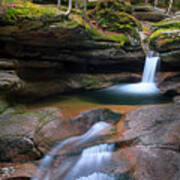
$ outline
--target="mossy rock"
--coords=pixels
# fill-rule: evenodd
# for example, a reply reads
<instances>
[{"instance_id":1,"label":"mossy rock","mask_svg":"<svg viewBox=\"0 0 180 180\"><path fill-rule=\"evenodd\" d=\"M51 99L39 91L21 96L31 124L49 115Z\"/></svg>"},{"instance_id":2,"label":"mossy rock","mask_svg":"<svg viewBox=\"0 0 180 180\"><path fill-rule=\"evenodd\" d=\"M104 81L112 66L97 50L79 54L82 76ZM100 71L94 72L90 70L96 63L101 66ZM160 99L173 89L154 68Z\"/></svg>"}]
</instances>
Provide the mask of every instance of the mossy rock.
<instances>
[{"instance_id":1,"label":"mossy rock","mask_svg":"<svg viewBox=\"0 0 180 180\"><path fill-rule=\"evenodd\" d=\"M126 2L123 0L99 0L97 3L97 4L94 10L93 9L93 14L95 14L102 10L116 11L120 11L130 13L132 13L132 8L130 4L131 3Z\"/></svg>"},{"instance_id":2,"label":"mossy rock","mask_svg":"<svg viewBox=\"0 0 180 180\"><path fill-rule=\"evenodd\" d=\"M166 28L164 29L159 29L154 32L150 37L149 43L150 43L151 48L160 53L160 56L162 61L167 63L176 69L179 70L180 64L179 58L180 52L180 28Z\"/></svg>"},{"instance_id":3,"label":"mossy rock","mask_svg":"<svg viewBox=\"0 0 180 180\"><path fill-rule=\"evenodd\" d=\"M150 37L150 43L151 47L152 47L160 52L164 52L172 50L180 49L180 29L173 28L169 28L167 29L160 29L154 32Z\"/></svg>"},{"instance_id":4,"label":"mossy rock","mask_svg":"<svg viewBox=\"0 0 180 180\"><path fill-rule=\"evenodd\" d=\"M153 24L152 26L152 30L154 31L150 37L150 44L151 46L159 51L163 52L175 50L180 49L180 17L176 16L178 17L169 18L162 21L158 23Z\"/></svg>"},{"instance_id":5,"label":"mossy rock","mask_svg":"<svg viewBox=\"0 0 180 180\"><path fill-rule=\"evenodd\" d=\"M89 28L93 34L97 36L95 29L100 29L103 31L108 31L108 33L104 33L104 36L107 37L109 36L109 39L119 41L117 42L122 42L122 44L130 44L129 41L130 43L129 37L140 40L139 34L136 29L141 30L142 28L140 24L134 17L127 13L131 13L132 8L131 10L130 4L124 1L113 0L109 0L105 1L106 0L100 0L97 4L94 10L90 11L88 14L89 19L92 25L93 23L94 27L94 31L92 27Z\"/></svg>"},{"instance_id":6,"label":"mossy rock","mask_svg":"<svg viewBox=\"0 0 180 180\"><path fill-rule=\"evenodd\" d=\"M136 21L134 17L131 16L124 12L118 12L110 11L105 9L105 10L100 11L97 16L94 17L95 23L97 25L105 30L106 30L114 32L123 32L121 33L131 32L131 30L137 27L138 29L142 29L141 28L140 24Z\"/></svg>"},{"instance_id":7,"label":"mossy rock","mask_svg":"<svg viewBox=\"0 0 180 180\"><path fill-rule=\"evenodd\" d=\"M180 16L174 16L176 17L168 18L166 19L157 23L154 23L151 28L154 32L155 31L159 29L166 29L171 28L171 29L173 28L180 29Z\"/></svg>"},{"instance_id":8,"label":"mossy rock","mask_svg":"<svg viewBox=\"0 0 180 180\"><path fill-rule=\"evenodd\" d=\"M46 22L56 17L60 14L60 11L58 9L54 8L46 7L42 7L38 5L36 5L30 2L25 2L27 3L21 3L16 4L12 7L13 6L7 6L7 7L3 9L3 11L0 15L1 25L4 24L16 24L25 20L41 20Z\"/></svg>"}]
</instances>

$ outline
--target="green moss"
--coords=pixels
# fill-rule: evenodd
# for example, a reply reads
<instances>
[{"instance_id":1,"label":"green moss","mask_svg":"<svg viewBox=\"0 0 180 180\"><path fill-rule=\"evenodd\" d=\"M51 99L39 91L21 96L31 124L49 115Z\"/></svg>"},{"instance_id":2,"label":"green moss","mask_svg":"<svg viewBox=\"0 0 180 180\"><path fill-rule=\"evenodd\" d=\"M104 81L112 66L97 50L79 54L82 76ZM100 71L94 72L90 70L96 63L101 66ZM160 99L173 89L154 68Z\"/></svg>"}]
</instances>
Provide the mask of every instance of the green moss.
<instances>
[{"instance_id":1,"label":"green moss","mask_svg":"<svg viewBox=\"0 0 180 180\"><path fill-rule=\"evenodd\" d=\"M152 47L154 47L158 45L158 47L164 48L168 48L168 46L175 46L180 43L180 30L175 28L170 28L166 29L160 29L154 32L150 37L149 42Z\"/></svg>"},{"instance_id":2,"label":"green moss","mask_svg":"<svg viewBox=\"0 0 180 180\"><path fill-rule=\"evenodd\" d=\"M97 3L97 4L95 8L91 13L95 14L104 9L112 11L116 11L119 12L119 11L131 13L132 12L132 8L130 4L122 0L99 0Z\"/></svg>"},{"instance_id":3,"label":"green moss","mask_svg":"<svg viewBox=\"0 0 180 180\"><path fill-rule=\"evenodd\" d=\"M0 15L3 20L13 24L14 23L21 21L23 21L25 19L30 19L32 20L44 18L51 18L57 16L57 10L47 7L41 7L37 5L35 5L29 2L28 2L21 4L17 4L15 7L6 9L4 13Z\"/></svg>"},{"instance_id":4,"label":"green moss","mask_svg":"<svg viewBox=\"0 0 180 180\"><path fill-rule=\"evenodd\" d=\"M112 33L108 35L108 39L118 42L122 42L122 44L126 44L129 43L129 36L134 37L132 38L140 40L139 34L136 29L141 30L142 30L142 26L141 25L134 17L129 14L131 11L129 8L130 5L124 1L114 0L99 0L97 4L95 9L91 11L88 13L89 21L97 27L103 31L107 31ZM107 40L107 34L106 36L105 34L106 38ZM97 34L96 32L93 33ZM93 31L95 30L90 30Z\"/></svg>"},{"instance_id":5,"label":"green moss","mask_svg":"<svg viewBox=\"0 0 180 180\"><path fill-rule=\"evenodd\" d=\"M167 29L160 29L154 32L150 37L150 41L152 42L159 39L159 40L162 39L167 38L171 38L171 33L172 31L176 31L179 29L173 28L170 29L170 28Z\"/></svg>"},{"instance_id":6,"label":"green moss","mask_svg":"<svg viewBox=\"0 0 180 180\"><path fill-rule=\"evenodd\" d=\"M167 21L162 21L158 23L153 24L152 27L152 28L157 29L164 29L173 28L180 29L180 20L169 21L165 20Z\"/></svg>"},{"instance_id":7,"label":"green moss","mask_svg":"<svg viewBox=\"0 0 180 180\"><path fill-rule=\"evenodd\" d=\"M85 29L86 31L89 35L89 37L97 41L106 41L115 42L119 43L120 46L124 46L125 44L129 44L130 42L128 36L125 34L108 32L109 33L105 33L97 29L97 27L90 25L87 23L85 25Z\"/></svg>"}]
</instances>

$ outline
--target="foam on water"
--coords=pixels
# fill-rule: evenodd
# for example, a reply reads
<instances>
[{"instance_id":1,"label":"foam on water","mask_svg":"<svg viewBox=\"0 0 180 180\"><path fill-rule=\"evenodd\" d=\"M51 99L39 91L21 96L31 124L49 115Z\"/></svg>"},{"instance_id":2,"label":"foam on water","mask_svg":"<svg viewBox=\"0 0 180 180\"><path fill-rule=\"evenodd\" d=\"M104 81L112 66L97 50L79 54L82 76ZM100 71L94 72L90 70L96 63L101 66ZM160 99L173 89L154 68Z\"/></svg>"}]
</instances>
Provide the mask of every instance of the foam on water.
<instances>
[{"instance_id":1,"label":"foam on water","mask_svg":"<svg viewBox=\"0 0 180 180\"><path fill-rule=\"evenodd\" d=\"M152 55L148 56L146 58L144 70L143 72L142 83L154 83L155 79L155 75L157 67L158 61L159 61L159 57L152 57Z\"/></svg>"},{"instance_id":2,"label":"foam on water","mask_svg":"<svg viewBox=\"0 0 180 180\"><path fill-rule=\"evenodd\" d=\"M91 147L87 148L84 150L83 151L80 158L73 168L68 174L65 179L66 180L72 179L73 180L78 178L79 177L89 176L91 174L98 171L103 167L110 162L112 154L112 153L114 150L114 145L112 144L100 144L102 145L98 145Z\"/></svg>"},{"instance_id":3,"label":"foam on water","mask_svg":"<svg viewBox=\"0 0 180 180\"><path fill-rule=\"evenodd\" d=\"M148 56L146 58L143 74L142 79L142 81L138 83L134 83L122 85L114 86L108 89L115 91L118 92L118 91L125 94L146 95L146 94L148 95L159 94L160 92L160 91L157 87L155 81L155 77L157 66L159 59L159 57L157 56L153 57L153 52L150 52Z\"/></svg>"},{"instance_id":4,"label":"foam on water","mask_svg":"<svg viewBox=\"0 0 180 180\"><path fill-rule=\"evenodd\" d=\"M45 156L41 163L37 173L36 178L33 178L33 180L47 180L51 179L48 177L50 176L49 173L51 167L55 156L57 152L61 150L64 146L70 143L76 142L72 145L75 146L77 146L86 142L92 138L96 136L102 131L105 129L110 127L111 125L107 123L100 121L102 122L98 122L91 127L89 131L87 131L84 135L80 136L74 137L69 138L59 143L50 153Z\"/></svg>"},{"instance_id":5,"label":"foam on water","mask_svg":"<svg viewBox=\"0 0 180 180\"><path fill-rule=\"evenodd\" d=\"M75 180L115 180L115 178L109 176L103 173L97 172L95 173L94 173L86 177L81 177Z\"/></svg>"},{"instance_id":6,"label":"foam on water","mask_svg":"<svg viewBox=\"0 0 180 180\"><path fill-rule=\"evenodd\" d=\"M116 91L121 91L122 93L131 94L138 94L136 95L140 94L139 95L151 94L151 95L160 93L160 91L157 87L155 83L144 83L140 82L142 83L125 84L127 85L118 86L118 87L116 86L111 89L115 88L113 89Z\"/></svg>"}]
</instances>

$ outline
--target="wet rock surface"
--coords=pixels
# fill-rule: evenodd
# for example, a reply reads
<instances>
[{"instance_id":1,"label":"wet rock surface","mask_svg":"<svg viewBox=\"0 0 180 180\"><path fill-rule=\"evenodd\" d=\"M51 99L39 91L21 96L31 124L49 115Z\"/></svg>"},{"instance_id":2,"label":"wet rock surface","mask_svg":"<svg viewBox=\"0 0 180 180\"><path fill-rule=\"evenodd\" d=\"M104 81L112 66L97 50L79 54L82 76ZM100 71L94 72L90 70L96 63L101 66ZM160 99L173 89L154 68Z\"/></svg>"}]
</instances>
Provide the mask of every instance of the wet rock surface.
<instances>
[{"instance_id":1,"label":"wet rock surface","mask_svg":"<svg viewBox=\"0 0 180 180\"><path fill-rule=\"evenodd\" d=\"M83 148L91 147L97 144L110 143L115 143L115 150L112 155L112 160L106 167L103 172L118 179L122 178L129 179L158 180L162 177L166 180L172 179L173 180L177 180L179 176L180 160L179 156L180 148L180 138L179 134L180 126L180 107L178 101L178 97L176 97L176 103L167 105L153 105L145 106L127 114L124 120L119 120L120 116L117 114L107 109L97 109L85 112L70 120L71 124L73 120L73 129L75 129L82 133L84 133L91 125L100 120L106 120L112 124L114 124L112 128L102 134L99 138L95 138L92 142L90 141L87 145L83 145L75 149L66 147L68 151L63 151L63 156L59 159L55 160L60 163L68 161L68 162L75 158L76 159ZM61 130L63 132L63 127L68 128L62 124L60 125L54 139L62 138ZM17 172L10 175L13 177L17 177ZM36 148L42 147L42 144L37 144ZM47 145L42 137L40 141ZM51 130L47 124L48 131L45 131L46 133ZM46 134L47 139L52 136ZM18 141L16 141L15 147L17 148ZM19 176L23 177L22 171ZM57 129L57 125L53 132ZM120 127L121 131L117 131ZM17 136L22 140L23 138ZM51 144L53 141L51 138Z\"/></svg>"},{"instance_id":2,"label":"wet rock surface","mask_svg":"<svg viewBox=\"0 0 180 180\"><path fill-rule=\"evenodd\" d=\"M78 116L73 119L70 120L70 121L73 125L73 126L77 127L77 129L83 130L85 132L94 124L100 121L108 122L113 124L117 123L120 119L122 115L123 114L114 113L113 111L103 108L105 109L97 109L91 110L84 112Z\"/></svg>"},{"instance_id":3,"label":"wet rock surface","mask_svg":"<svg viewBox=\"0 0 180 180\"><path fill-rule=\"evenodd\" d=\"M178 74L176 75L175 75L165 78L159 85L160 88L162 93L166 94L164 95L172 96L176 96L180 94L180 75Z\"/></svg>"}]
</instances>

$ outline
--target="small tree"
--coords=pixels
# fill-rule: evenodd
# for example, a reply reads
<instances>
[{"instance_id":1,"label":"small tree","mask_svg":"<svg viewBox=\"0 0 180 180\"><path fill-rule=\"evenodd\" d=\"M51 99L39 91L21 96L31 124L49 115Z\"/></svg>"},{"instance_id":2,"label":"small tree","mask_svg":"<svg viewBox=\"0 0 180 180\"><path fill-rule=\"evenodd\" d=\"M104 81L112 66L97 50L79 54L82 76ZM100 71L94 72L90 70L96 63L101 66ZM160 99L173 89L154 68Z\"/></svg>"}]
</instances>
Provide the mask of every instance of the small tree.
<instances>
[{"instance_id":1,"label":"small tree","mask_svg":"<svg viewBox=\"0 0 180 180\"><path fill-rule=\"evenodd\" d=\"M145 4L148 4L149 0L145 0Z\"/></svg>"},{"instance_id":2,"label":"small tree","mask_svg":"<svg viewBox=\"0 0 180 180\"><path fill-rule=\"evenodd\" d=\"M158 0L155 0L154 3L154 7L157 7L158 5Z\"/></svg>"},{"instance_id":3,"label":"small tree","mask_svg":"<svg viewBox=\"0 0 180 180\"><path fill-rule=\"evenodd\" d=\"M85 20L86 18L87 8L88 0L84 0L84 7L83 14Z\"/></svg>"},{"instance_id":4,"label":"small tree","mask_svg":"<svg viewBox=\"0 0 180 180\"><path fill-rule=\"evenodd\" d=\"M167 12L167 14L170 14L171 12L172 6L174 1L172 0L170 0L169 5Z\"/></svg>"},{"instance_id":5,"label":"small tree","mask_svg":"<svg viewBox=\"0 0 180 180\"><path fill-rule=\"evenodd\" d=\"M78 5L78 0L75 0L75 8L78 9L79 8Z\"/></svg>"},{"instance_id":6,"label":"small tree","mask_svg":"<svg viewBox=\"0 0 180 180\"><path fill-rule=\"evenodd\" d=\"M60 8L61 6L61 0L58 0L57 7Z\"/></svg>"},{"instance_id":7,"label":"small tree","mask_svg":"<svg viewBox=\"0 0 180 180\"><path fill-rule=\"evenodd\" d=\"M72 8L72 0L69 0L68 6L68 10L66 11L65 16L69 16L70 12L71 14Z\"/></svg>"}]
</instances>

